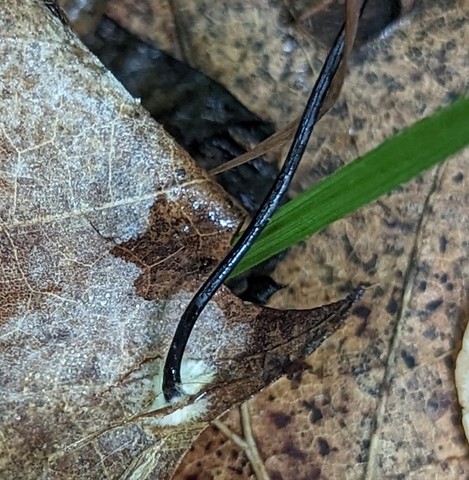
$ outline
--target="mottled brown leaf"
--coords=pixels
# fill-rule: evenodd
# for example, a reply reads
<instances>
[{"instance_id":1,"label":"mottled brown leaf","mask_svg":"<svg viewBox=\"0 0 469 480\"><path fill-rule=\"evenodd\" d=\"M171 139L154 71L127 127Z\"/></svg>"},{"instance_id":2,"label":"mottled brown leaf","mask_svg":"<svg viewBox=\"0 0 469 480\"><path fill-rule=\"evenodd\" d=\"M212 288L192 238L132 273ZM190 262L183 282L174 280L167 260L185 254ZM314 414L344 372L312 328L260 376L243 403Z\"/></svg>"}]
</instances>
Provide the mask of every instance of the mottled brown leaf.
<instances>
[{"instance_id":1,"label":"mottled brown leaf","mask_svg":"<svg viewBox=\"0 0 469 480\"><path fill-rule=\"evenodd\" d=\"M243 400L283 374L294 375L300 359L324 340L340 323L359 292L319 310L282 312L246 305L223 289L206 309L191 338L182 373L186 395L167 406L161 395L161 366L181 312L210 269L226 253L239 220L238 211L116 81L46 7L43 2L7 0L0 9L0 98L3 106L0 139L0 370L2 436L0 446L0 476L5 479L70 478L167 478L174 465L200 429L229 406Z\"/></svg>"},{"instance_id":2,"label":"mottled brown leaf","mask_svg":"<svg viewBox=\"0 0 469 480\"><path fill-rule=\"evenodd\" d=\"M304 307L339 297L350 285L359 282L371 283L362 303L354 310L355 319L310 357L299 384L283 378L247 403L250 435L255 441L255 449L271 479L377 479L457 479L466 477L469 470L469 449L464 437L454 383L454 364L468 316L467 287L469 249L468 236L469 187L468 152L463 153L386 198L331 227L295 249L277 273L276 280L290 287L273 297L272 306ZM299 174L296 189L310 185L350 159L373 148L390 135L468 91L469 57L467 52L469 8L468 1L420 1L410 16L381 37L362 47L356 56L337 107L319 123L309 154ZM223 431L212 427L203 432L179 467L179 479L191 473L197 478L256 478L247 449L243 411L235 410L218 420L228 427ZM298 69L292 68L313 51L303 47L288 55L275 56L276 72L286 72L282 78L265 75L270 63L255 66L245 83L229 77L230 64L218 76L241 98L249 95L246 83L254 93L268 86L272 93L263 101L255 94L251 106L270 113L271 118L289 117ZM233 25L222 25L229 34L221 40L226 46L247 35L260 39L283 14L280 4L276 11L270 1L271 17L264 7L265 26L259 16L254 29L245 9L233 12ZM217 42L209 42L209 53L196 56L210 74L217 71L211 64L221 48ZM205 37L221 39L219 22L204 31ZM285 26L276 24L280 33L269 43L273 50L280 51L278 39L285 35ZM239 71L252 66L250 53L244 56L240 46L237 58L246 58ZM195 44L202 32L190 29ZM244 23L249 33L241 32L239 25ZM219 18L219 11L212 11L211 18ZM302 33L289 31L299 39ZM246 441L241 444L233 434Z\"/></svg>"}]
</instances>

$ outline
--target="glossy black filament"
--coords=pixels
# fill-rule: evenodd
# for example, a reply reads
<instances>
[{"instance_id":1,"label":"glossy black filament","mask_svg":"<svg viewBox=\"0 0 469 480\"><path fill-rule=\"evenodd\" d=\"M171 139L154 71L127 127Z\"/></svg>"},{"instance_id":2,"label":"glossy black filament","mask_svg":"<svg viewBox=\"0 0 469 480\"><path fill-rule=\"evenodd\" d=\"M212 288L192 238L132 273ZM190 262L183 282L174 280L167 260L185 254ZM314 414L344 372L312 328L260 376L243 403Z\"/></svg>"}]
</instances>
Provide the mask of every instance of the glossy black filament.
<instances>
[{"instance_id":1,"label":"glossy black filament","mask_svg":"<svg viewBox=\"0 0 469 480\"><path fill-rule=\"evenodd\" d=\"M277 178L261 206L258 212L233 248L205 282L192 299L181 317L167 355L163 371L163 392L166 402L181 394L181 362L191 332L197 319L208 302L228 277L258 237L279 205L290 184L294 174L304 153L323 104L335 75L340 64L344 48L344 28L343 26L329 53L307 103L284 164Z\"/></svg>"}]
</instances>

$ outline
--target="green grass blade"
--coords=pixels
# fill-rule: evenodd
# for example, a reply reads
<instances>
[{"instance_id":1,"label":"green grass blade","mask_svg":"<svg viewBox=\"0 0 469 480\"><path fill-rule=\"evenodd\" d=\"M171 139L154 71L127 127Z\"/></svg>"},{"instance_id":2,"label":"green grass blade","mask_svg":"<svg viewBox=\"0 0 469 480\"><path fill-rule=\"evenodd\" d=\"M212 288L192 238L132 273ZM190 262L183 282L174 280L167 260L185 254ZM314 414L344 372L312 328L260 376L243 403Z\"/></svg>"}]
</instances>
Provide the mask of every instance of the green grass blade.
<instances>
[{"instance_id":1,"label":"green grass blade","mask_svg":"<svg viewBox=\"0 0 469 480\"><path fill-rule=\"evenodd\" d=\"M385 142L377 148L353 161L279 209L257 241L237 267L233 273L233 277L242 273L288 247L310 236L335 221L349 214L402 184L432 166L443 161L469 144L469 97L465 97L436 112L430 117L422 120Z\"/></svg>"}]
</instances>

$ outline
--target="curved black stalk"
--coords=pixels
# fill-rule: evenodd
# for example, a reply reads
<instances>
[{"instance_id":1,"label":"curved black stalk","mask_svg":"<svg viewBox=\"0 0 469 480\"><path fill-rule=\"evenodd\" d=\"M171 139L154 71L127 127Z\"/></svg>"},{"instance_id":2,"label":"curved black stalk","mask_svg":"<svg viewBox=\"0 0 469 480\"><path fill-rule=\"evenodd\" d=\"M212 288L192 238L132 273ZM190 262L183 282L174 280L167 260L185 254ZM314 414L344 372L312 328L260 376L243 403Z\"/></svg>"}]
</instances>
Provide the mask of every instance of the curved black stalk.
<instances>
[{"instance_id":1,"label":"curved black stalk","mask_svg":"<svg viewBox=\"0 0 469 480\"><path fill-rule=\"evenodd\" d=\"M344 48L344 25L334 43L329 53L309 98L282 169L256 215L233 248L208 278L192 299L181 317L169 349L163 370L163 392L166 402L183 393L180 388L181 384L181 362L191 332L199 315L212 297L228 277L260 234L279 205L291 182L293 176L305 151L321 108L341 61Z\"/></svg>"}]
</instances>

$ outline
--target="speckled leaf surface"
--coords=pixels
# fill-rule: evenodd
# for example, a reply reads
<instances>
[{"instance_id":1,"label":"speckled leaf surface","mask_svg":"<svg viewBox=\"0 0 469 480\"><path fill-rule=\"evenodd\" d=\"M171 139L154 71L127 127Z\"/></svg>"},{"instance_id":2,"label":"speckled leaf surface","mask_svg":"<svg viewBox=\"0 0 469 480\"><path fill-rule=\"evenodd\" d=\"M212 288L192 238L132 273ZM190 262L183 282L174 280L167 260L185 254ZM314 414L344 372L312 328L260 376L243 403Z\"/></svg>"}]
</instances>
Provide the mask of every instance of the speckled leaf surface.
<instances>
[{"instance_id":1,"label":"speckled leaf surface","mask_svg":"<svg viewBox=\"0 0 469 480\"><path fill-rule=\"evenodd\" d=\"M311 351L337 327L355 299L354 295L318 310L282 312L246 305L224 290L210 304L193 333L182 372L187 395L174 404L166 405L161 397L161 363L182 310L201 281L227 250L239 220L238 213L220 191L142 109L60 21L40 1L7 1L2 3L0 19L0 96L2 107L0 138L0 371L1 404L0 475L4 479L70 478L166 478L197 432L229 406L247 397L289 370L290 361ZM205 395L192 396L204 388Z\"/></svg>"},{"instance_id":2,"label":"speckled leaf surface","mask_svg":"<svg viewBox=\"0 0 469 480\"><path fill-rule=\"evenodd\" d=\"M464 437L454 381L454 364L468 316L467 279L469 273L468 158L467 151L391 195L334 226L295 249L277 271L276 280L289 286L272 299L272 306L304 307L339 297L352 283L370 282L362 304L355 311L355 319L309 358L310 369L303 373L300 384L283 379L261 393L240 410L235 410L202 433L181 465L175 478L369 479L382 478L428 479L460 479L469 473L469 449ZM295 188L304 188L350 159L373 148L390 135L468 91L469 59L466 46L469 40L469 5L467 1L420 1L402 22L357 52L337 108L320 122ZM186 24L187 50L195 53L194 63L223 82L239 98L246 99L254 92L251 106L279 123L287 121L292 108L300 108L300 101L294 102L299 90L310 81L322 43L306 36L293 25L284 23L285 11L279 2L257 2L255 13L251 4L228 12L220 6L200 21L204 28L197 28L196 6ZM241 37L258 41L260 53L244 52ZM228 66L222 70L223 45L228 45ZM266 59L271 46L277 53L272 64ZM302 82L297 65L301 62L305 65ZM262 99L265 84L271 93ZM242 64L234 70L232 58Z\"/></svg>"},{"instance_id":3,"label":"speckled leaf surface","mask_svg":"<svg viewBox=\"0 0 469 480\"><path fill-rule=\"evenodd\" d=\"M469 471L469 449L464 436L454 382L454 364L468 316L467 292L468 246L466 239L468 196L467 180L460 182L468 159L467 154L458 160L454 159L439 172L425 207L425 220L414 229L409 227L418 220L417 212L401 207L406 198L402 193L396 215L389 219L389 204L382 204L355 216L356 227L344 222L329 229L308 253L302 247L301 271L293 266L279 278L294 276L298 283L292 282L288 303L305 307L313 302L305 296L309 288L322 293L324 302L336 290L336 296L348 281L363 281L366 277L374 282L349 324L311 356L300 383L282 379L247 403L248 414L236 410L219 420L230 432L213 427L204 431L184 460L175 478L205 478L201 472L209 472L216 478L233 478L233 468L241 473L239 478L264 478L254 475L253 461L260 458L270 478L351 478L460 479ZM247 437L241 421L246 417L258 456L249 455L254 448L246 442L240 445L235 436ZM383 232L377 240L362 230L365 224ZM344 246L333 258L329 246L340 240ZM316 274L316 285L306 274L306 267ZM409 235L416 242L407 247ZM448 204L448 188L453 200ZM391 246L384 237L393 238ZM435 231L446 233L435 236Z\"/></svg>"}]
</instances>

